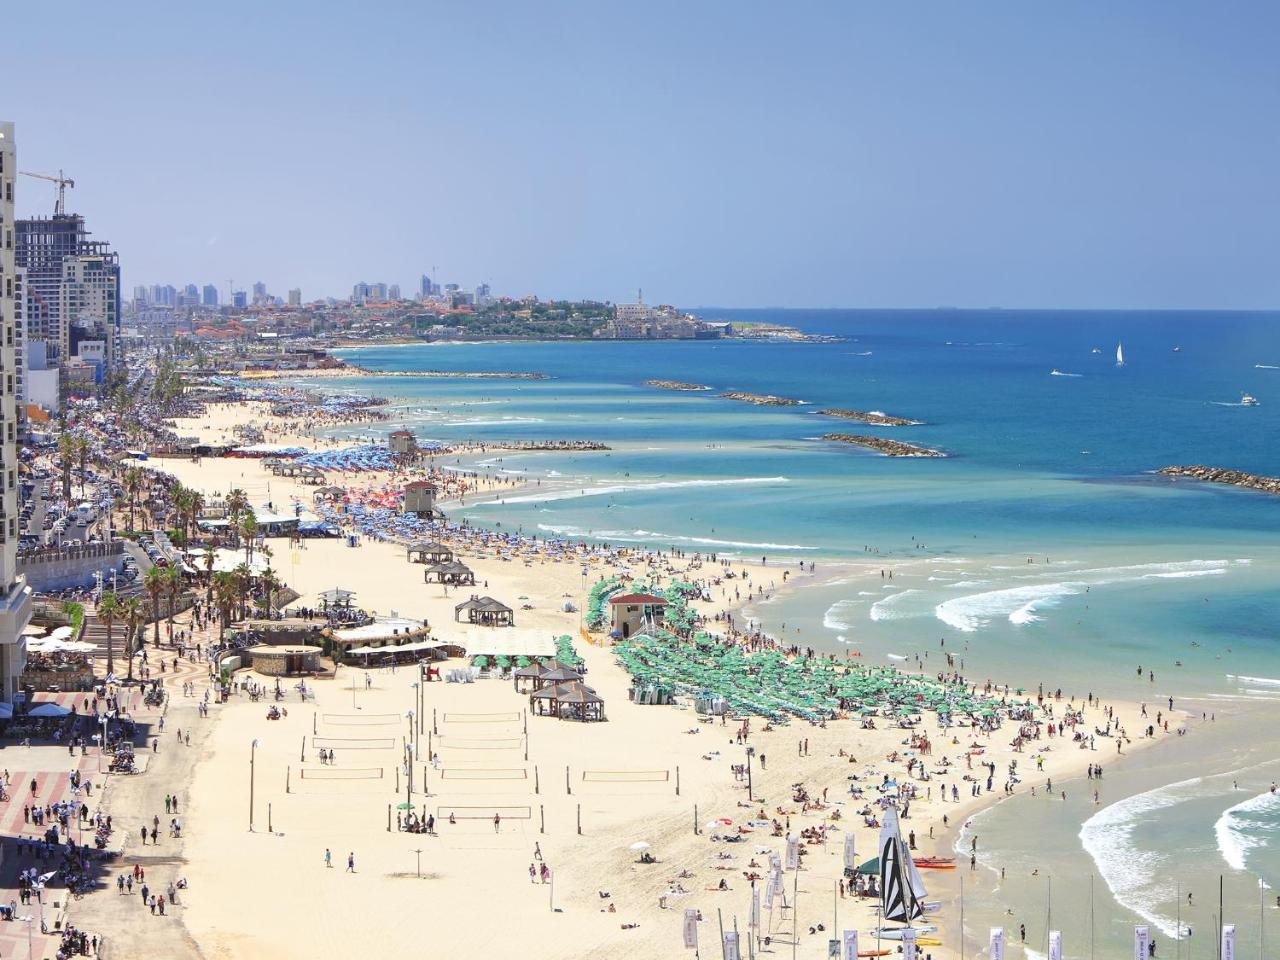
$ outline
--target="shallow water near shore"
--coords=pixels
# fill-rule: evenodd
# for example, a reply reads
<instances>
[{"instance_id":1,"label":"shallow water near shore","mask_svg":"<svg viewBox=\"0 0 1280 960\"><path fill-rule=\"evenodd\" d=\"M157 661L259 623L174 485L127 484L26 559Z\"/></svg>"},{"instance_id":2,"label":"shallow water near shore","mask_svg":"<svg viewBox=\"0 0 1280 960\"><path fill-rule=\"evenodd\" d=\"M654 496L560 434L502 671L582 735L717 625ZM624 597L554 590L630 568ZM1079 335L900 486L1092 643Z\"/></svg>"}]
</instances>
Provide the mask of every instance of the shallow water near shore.
<instances>
[{"instance_id":1,"label":"shallow water near shore","mask_svg":"<svg viewBox=\"0 0 1280 960\"><path fill-rule=\"evenodd\" d=\"M356 377L318 386L392 396L394 420L426 439L590 439L610 444L610 453L534 453L481 455L478 468L528 478L535 487L465 512L475 522L549 536L767 556L779 571L816 561L813 579L749 609L766 631L819 649L860 654L866 661L941 669L943 650L963 660L967 677L1148 701L1151 714L1168 703L1215 719L1114 768L1114 744L1099 742L1099 761L1108 767L1096 806L1089 781L1061 785L1069 799L1015 798L978 818L980 860L966 917L975 957L985 923L1028 924L1028 947L1043 939L1048 898L1038 881L1053 875L1053 924L1068 929L1067 956L1084 957L1090 873L1097 944L1119 949L1135 921L1162 929L1160 956L1173 956L1179 891L1193 890L1191 956L1211 956L1219 873L1247 956L1257 947L1259 877L1280 884L1280 806L1268 792L1280 751L1280 648L1273 629L1280 606L1280 498L1159 478L1150 471L1168 464L1202 463L1280 475L1280 354L1275 315L831 311L750 314L849 338L845 343L585 343L452 345L354 350L348 355L368 368L537 371L552 379L512 381ZM947 460L892 459L816 440L849 424L812 414L822 406L877 410L927 422L910 428L856 428L951 452ZM668 393L642 386L657 377L793 397L806 405L767 409L701 394ZM1129 363L1118 369L1112 357L1122 339ZM1242 391L1260 398L1259 407L1240 406ZM1262 912L1269 927L1280 922L1273 906Z\"/></svg>"}]
</instances>

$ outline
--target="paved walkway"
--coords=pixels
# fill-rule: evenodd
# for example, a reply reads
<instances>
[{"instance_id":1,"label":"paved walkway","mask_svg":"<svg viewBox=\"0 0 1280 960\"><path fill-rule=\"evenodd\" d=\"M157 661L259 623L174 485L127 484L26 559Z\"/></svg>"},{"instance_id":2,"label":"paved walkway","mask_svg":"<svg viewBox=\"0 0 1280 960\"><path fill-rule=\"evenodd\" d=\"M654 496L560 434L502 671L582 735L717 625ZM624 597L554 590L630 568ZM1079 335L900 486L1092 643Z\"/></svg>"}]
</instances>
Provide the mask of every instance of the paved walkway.
<instances>
[{"instance_id":1,"label":"paved walkway","mask_svg":"<svg viewBox=\"0 0 1280 960\"><path fill-rule=\"evenodd\" d=\"M71 904L68 920L80 929L98 933L104 939L99 952L103 960L132 960L149 957L158 960L196 960L203 955L181 921L187 895L199 896L199 891L180 890L176 907L166 904L166 916L153 915L143 904L137 884L131 897L117 894L115 875L133 872L135 865L142 867L152 894L166 896L168 885L185 875L184 840L169 837L168 823L173 815L165 813L164 796L178 796L178 815L185 827L189 788L196 759L201 756L218 707L210 703L211 718L200 718L197 709L208 686L206 666L182 661L177 672L160 673L148 637L148 650L153 679L161 676L169 695L163 733L158 734L157 751L147 756L148 766L144 774L111 775L101 810L113 817L114 845L122 851L103 888ZM150 830L155 816L161 820L157 845L141 842L140 831L144 823ZM196 683L196 695L183 697L181 684L188 679ZM190 735L190 745L178 740L177 731ZM170 662L174 654L166 649L165 659ZM0 957L11 956L0 946Z\"/></svg>"}]
</instances>

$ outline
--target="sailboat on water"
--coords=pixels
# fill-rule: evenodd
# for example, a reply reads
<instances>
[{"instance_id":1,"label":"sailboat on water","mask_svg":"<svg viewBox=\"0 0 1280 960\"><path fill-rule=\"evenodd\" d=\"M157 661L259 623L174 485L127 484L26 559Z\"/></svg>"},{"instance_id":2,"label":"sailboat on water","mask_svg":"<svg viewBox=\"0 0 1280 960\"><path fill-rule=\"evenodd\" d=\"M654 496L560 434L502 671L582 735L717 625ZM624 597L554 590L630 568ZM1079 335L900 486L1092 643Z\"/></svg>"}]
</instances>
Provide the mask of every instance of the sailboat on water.
<instances>
[{"instance_id":1,"label":"sailboat on water","mask_svg":"<svg viewBox=\"0 0 1280 960\"><path fill-rule=\"evenodd\" d=\"M920 919L924 914L925 886L906 845L901 836L897 811L891 806L885 809L879 841L879 863L881 902L881 920L903 923L908 927L881 927L877 932L877 936L884 939L901 939L903 930L911 927L912 921ZM937 926L927 925L914 927L916 934L935 931Z\"/></svg>"},{"instance_id":2,"label":"sailboat on water","mask_svg":"<svg viewBox=\"0 0 1280 960\"><path fill-rule=\"evenodd\" d=\"M1121 367L1125 365L1125 362L1122 342L1117 344L1116 359L1116 366Z\"/></svg>"}]
</instances>

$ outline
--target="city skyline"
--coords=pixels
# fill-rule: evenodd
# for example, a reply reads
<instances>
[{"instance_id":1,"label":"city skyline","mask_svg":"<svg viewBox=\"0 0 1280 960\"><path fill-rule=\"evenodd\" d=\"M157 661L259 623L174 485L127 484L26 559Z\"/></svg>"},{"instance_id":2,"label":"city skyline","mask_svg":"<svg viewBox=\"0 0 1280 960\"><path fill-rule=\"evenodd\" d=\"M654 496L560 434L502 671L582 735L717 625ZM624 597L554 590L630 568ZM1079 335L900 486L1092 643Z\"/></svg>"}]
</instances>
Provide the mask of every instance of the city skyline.
<instances>
[{"instance_id":1,"label":"city skyline","mask_svg":"<svg viewBox=\"0 0 1280 960\"><path fill-rule=\"evenodd\" d=\"M1265 118L1280 114L1280 70L1269 48L1280 12L1261 2L1236 6L1228 19L1197 5L1142 2L1118 9L1093 3L1049 10L999 2L971 8L823 5L769 16L716 5L605 11L584 4L474 9L383 4L370 11L377 42L352 47L349 25L327 17L298 17L292 3L254 11L255 43L245 43L234 9L213 21L180 7L148 19L86 7L60 26L56 54L82 63L110 93L111 109L79 96L75 71L53 72L12 107L24 144L23 169L74 177L67 204L127 253L125 289L161 276L262 277L271 289L343 298L360 276L396 277L407 294L424 266L516 295L620 301L639 284L682 306L970 306L1268 308L1280 303L1275 254L1280 191L1269 172L1280 134ZM30 76L54 50L34 8L14 10L15 69ZM20 217L52 212L54 186L25 178L17 199ZM131 102L168 121L164 137L122 138ZM200 35L201 44L174 47L161 36ZM282 245L281 233L325 241Z\"/></svg>"}]
</instances>

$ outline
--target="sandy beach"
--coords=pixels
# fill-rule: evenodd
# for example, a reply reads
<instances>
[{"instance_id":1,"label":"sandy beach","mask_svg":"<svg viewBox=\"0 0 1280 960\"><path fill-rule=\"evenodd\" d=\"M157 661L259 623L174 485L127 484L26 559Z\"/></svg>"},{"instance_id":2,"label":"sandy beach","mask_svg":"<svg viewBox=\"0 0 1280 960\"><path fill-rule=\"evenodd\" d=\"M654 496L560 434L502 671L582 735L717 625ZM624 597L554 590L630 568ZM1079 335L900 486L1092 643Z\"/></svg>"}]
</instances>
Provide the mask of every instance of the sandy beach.
<instances>
[{"instance_id":1,"label":"sandy beach","mask_svg":"<svg viewBox=\"0 0 1280 960\"><path fill-rule=\"evenodd\" d=\"M902 833L913 835L917 856L951 857L954 833L973 813L1001 799L1011 762L1017 764L1015 793L1102 790L1103 782L1083 779L1087 766L1116 762L1114 738L1098 738L1097 750L1082 749L1068 737L1045 737L1015 748L1016 727L1008 723L988 736L968 728L940 729L930 713L920 727L866 729L854 719L767 727L753 717L745 743L735 720L699 718L688 706L640 706L627 700L630 681L599 634L585 641L579 612L594 580L621 570L694 579L725 572L687 557L600 553L584 563L467 554L477 589L512 603L518 627L573 637L590 685L605 699L608 723L582 724L529 715L530 699L504 680L424 684L421 730L406 717L418 697L416 668L339 668L334 679L309 682L310 700L288 681L282 720L266 720L268 705L239 693L212 710L189 790L185 868L190 887L179 916L207 957L335 958L366 949L383 954L474 955L514 947L529 957L667 957L680 951L684 909L698 909L701 953L715 954L720 922L747 935L753 875L762 877L788 834L807 835L799 876L786 872L786 905L763 911L757 952L789 952L798 932L797 957L826 957L828 938L854 926L874 946L877 899L841 896L844 835L852 830L859 863L876 855L878 786L887 778L917 787ZM466 589L428 585L400 546L364 538L354 549L341 540L271 541L272 563L306 606L335 585L353 590L365 610L428 621L436 638L457 633L452 608ZM266 472L255 459L149 460L208 496L241 487L253 504L310 504L313 488ZM946 870L922 870L931 900L944 901L924 922L937 926L920 952L938 959L960 955L955 878L970 867L963 860ZM317 446L293 424L272 423L262 406L222 405L176 429L209 441L230 436L234 423L259 421L275 443ZM1111 702L1115 721L1131 733L1125 753L1142 748L1140 705ZM395 819L409 802L416 814L436 817L435 835L399 831ZM708 617L748 603L725 588L693 606ZM777 590L782 567L738 564L735 573ZM352 491L405 478L373 473L331 478ZM504 495L512 486L478 478L466 496ZM1086 730L1106 725L1101 706L1084 708ZM746 763L746 746L754 748L750 786L733 768ZM995 764L994 789L970 793L987 776L982 763ZM249 830L250 756L254 767L254 831ZM657 863L640 863L632 844L645 842ZM317 751L326 744L337 752L332 763L320 764ZM876 577L871 564L850 568L851 576ZM411 774L402 762L406 743L416 751ZM240 673L240 683L268 683L267 678ZM1070 700L1047 699L1060 715Z\"/></svg>"}]
</instances>

